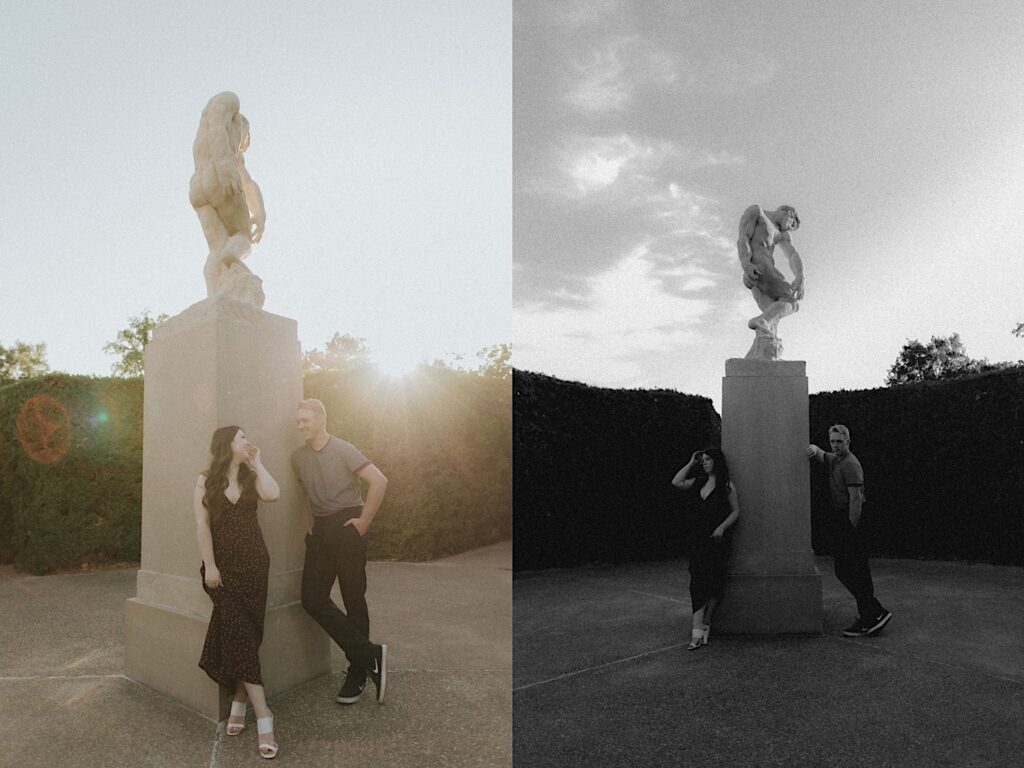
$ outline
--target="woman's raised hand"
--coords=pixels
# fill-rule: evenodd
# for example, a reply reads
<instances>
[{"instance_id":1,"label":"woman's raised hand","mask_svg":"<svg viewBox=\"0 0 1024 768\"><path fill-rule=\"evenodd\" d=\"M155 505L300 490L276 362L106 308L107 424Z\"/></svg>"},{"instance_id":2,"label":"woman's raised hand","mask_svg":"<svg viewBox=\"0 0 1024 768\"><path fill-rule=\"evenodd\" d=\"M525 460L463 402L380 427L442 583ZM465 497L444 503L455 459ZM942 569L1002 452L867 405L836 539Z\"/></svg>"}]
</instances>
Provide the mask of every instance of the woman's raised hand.
<instances>
[{"instance_id":1,"label":"woman's raised hand","mask_svg":"<svg viewBox=\"0 0 1024 768\"><path fill-rule=\"evenodd\" d=\"M247 462L252 469L255 471L261 462L261 457L260 450L257 446L250 444L247 449L248 457Z\"/></svg>"}]
</instances>

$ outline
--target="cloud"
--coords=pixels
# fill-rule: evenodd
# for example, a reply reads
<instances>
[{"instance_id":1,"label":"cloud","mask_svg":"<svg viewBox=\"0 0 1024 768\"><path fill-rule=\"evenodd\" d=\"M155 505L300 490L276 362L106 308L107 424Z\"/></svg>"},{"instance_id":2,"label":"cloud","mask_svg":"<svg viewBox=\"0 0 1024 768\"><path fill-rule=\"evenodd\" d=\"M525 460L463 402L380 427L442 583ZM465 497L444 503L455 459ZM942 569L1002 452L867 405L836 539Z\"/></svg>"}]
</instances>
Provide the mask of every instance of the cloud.
<instances>
[{"instance_id":1,"label":"cloud","mask_svg":"<svg viewBox=\"0 0 1024 768\"><path fill-rule=\"evenodd\" d=\"M624 111L629 106L638 88L663 88L680 81L681 63L677 57L638 35L616 37L599 45L591 46L570 60L564 98L575 110L587 114L595 114Z\"/></svg>"},{"instance_id":2,"label":"cloud","mask_svg":"<svg viewBox=\"0 0 1024 768\"><path fill-rule=\"evenodd\" d=\"M568 31L576 31L582 28L597 26L605 26L622 20L622 13L626 5L625 0L563 0L553 3L548 0L537 0L533 4L537 10L529 12L531 16L537 13L543 14L552 26ZM529 4L522 2L518 2L513 5L523 8Z\"/></svg>"},{"instance_id":3,"label":"cloud","mask_svg":"<svg viewBox=\"0 0 1024 768\"><path fill-rule=\"evenodd\" d=\"M609 383L635 379L644 373L644 359L652 355L671 355L698 341L702 319L714 306L703 292L716 284L710 273L696 265L665 268L645 245L639 245L608 269L587 279L585 292L571 295L575 306L561 306L538 302L526 302L515 310L513 321L517 367L554 372L559 375ZM699 295L682 296L666 290L665 277L685 277L690 286L687 292Z\"/></svg>"},{"instance_id":4,"label":"cloud","mask_svg":"<svg viewBox=\"0 0 1024 768\"><path fill-rule=\"evenodd\" d=\"M605 189L621 178L628 181L638 176L645 176L656 170L666 159L678 155L678 149L670 142L657 142L641 138L635 138L626 133L613 136L574 136L563 142L559 155L558 170L562 178L561 183L556 182L555 188L565 194L574 195L585 195Z\"/></svg>"}]
</instances>

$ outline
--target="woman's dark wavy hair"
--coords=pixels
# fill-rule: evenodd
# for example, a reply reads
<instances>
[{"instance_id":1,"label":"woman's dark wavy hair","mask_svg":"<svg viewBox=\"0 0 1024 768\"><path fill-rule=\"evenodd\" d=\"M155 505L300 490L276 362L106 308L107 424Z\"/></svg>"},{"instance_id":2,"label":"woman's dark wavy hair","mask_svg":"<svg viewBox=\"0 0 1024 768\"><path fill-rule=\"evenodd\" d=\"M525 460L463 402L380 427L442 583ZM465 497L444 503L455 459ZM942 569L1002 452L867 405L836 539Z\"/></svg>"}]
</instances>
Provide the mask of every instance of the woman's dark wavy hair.
<instances>
[{"instance_id":1,"label":"woman's dark wavy hair","mask_svg":"<svg viewBox=\"0 0 1024 768\"><path fill-rule=\"evenodd\" d=\"M716 486L724 489L728 492L730 477L728 464L724 454L718 447L710 447L701 452L709 456L713 462L713 473L716 477Z\"/></svg>"},{"instance_id":2,"label":"woman's dark wavy hair","mask_svg":"<svg viewBox=\"0 0 1024 768\"><path fill-rule=\"evenodd\" d=\"M222 506L218 503L228 485L227 472L232 460L231 443L241 428L234 425L218 428L213 434L210 447L211 461L206 471L205 491L203 499L203 504L211 514L211 523L219 518ZM255 474L246 463L241 463L238 472L238 480L241 490L239 502L247 495L255 495Z\"/></svg>"}]
</instances>

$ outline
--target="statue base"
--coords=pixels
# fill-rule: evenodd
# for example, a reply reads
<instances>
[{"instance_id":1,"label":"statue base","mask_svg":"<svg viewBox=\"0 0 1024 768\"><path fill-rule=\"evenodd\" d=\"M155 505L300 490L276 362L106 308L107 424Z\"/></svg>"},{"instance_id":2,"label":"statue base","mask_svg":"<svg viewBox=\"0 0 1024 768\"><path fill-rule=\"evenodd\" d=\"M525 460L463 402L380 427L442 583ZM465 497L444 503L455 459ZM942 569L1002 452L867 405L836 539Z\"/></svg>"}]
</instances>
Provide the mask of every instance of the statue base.
<instances>
[{"instance_id":1,"label":"statue base","mask_svg":"<svg viewBox=\"0 0 1024 768\"><path fill-rule=\"evenodd\" d=\"M806 455L809 431L808 388L804 361L768 361L730 358L726 363L726 375L723 381L722 445L738 495L740 517L733 535L733 552L722 600L712 619L715 632L756 634L819 633L823 630L822 584L811 547L810 472Z\"/></svg>"},{"instance_id":2,"label":"statue base","mask_svg":"<svg viewBox=\"0 0 1024 768\"><path fill-rule=\"evenodd\" d=\"M755 339L751 347L743 359L752 360L777 361L780 359L783 352L782 340L773 332L759 328L755 330Z\"/></svg>"},{"instance_id":3,"label":"statue base","mask_svg":"<svg viewBox=\"0 0 1024 768\"><path fill-rule=\"evenodd\" d=\"M265 296L262 286L262 279L253 273L237 261L222 273L217 284L217 297L223 297L254 306L261 310L265 302Z\"/></svg>"},{"instance_id":4,"label":"statue base","mask_svg":"<svg viewBox=\"0 0 1024 768\"><path fill-rule=\"evenodd\" d=\"M294 424L295 405L302 399L301 354L295 321L219 295L197 303L157 327L145 353L145 373L141 568L137 576L137 595L126 603L125 673L217 721L226 717L232 692L219 687L198 665L213 604L202 588L192 498L197 475L209 464L209 441L215 428L237 423L261 449L264 464L281 487L279 501L259 505L258 516L271 561L263 643L260 654L265 690L269 697L330 671L330 639L300 606L301 574L304 557L305 514L301 489L290 468L290 453L302 443Z\"/></svg>"}]
</instances>

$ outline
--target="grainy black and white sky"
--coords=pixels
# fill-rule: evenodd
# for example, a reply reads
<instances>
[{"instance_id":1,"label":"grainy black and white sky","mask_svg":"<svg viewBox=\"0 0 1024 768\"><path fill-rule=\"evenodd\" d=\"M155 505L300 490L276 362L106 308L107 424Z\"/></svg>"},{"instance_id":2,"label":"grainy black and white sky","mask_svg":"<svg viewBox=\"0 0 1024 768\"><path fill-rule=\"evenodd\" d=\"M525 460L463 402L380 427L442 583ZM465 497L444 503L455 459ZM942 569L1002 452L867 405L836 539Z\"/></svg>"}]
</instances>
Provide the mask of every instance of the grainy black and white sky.
<instances>
[{"instance_id":1,"label":"grainy black and white sky","mask_svg":"<svg viewBox=\"0 0 1024 768\"><path fill-rule=\"evenodd\" d=\"M959 332L970 355L995 360L1024 359L1024 341L1010 334L1015 323L1023 322L1024 156L1024 7L1010 2L681 2L677 0L558 2L519 0L514 3L513 200L515 365L607 387L672 387L719 400L725 358L744 356L753 337L744 322L758 311L741 282L735 244L739 217L748 204L796 206L803 224L792 238L805 264L806 297L799 312L780 324L786 358L807 360L811 391L879 387L905 340Z\"/></svg>"}]
</instances>

